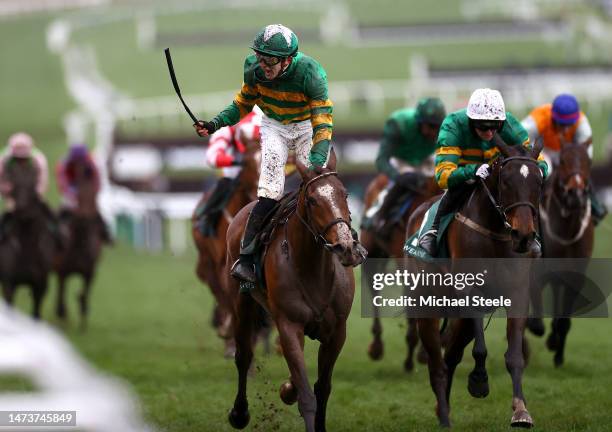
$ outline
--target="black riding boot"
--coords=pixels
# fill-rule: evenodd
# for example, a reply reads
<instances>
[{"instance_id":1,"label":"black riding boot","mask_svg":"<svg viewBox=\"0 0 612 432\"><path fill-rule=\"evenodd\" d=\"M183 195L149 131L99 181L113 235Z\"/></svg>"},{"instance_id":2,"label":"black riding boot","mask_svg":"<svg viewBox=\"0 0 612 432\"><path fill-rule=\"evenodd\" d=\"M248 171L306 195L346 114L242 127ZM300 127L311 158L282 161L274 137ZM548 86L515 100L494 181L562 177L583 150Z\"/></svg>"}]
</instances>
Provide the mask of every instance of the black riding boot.
<instances>
[{"instance_id":1,"label":"black riding boot","mask_svg":"<svg viewBox=\"0 0 612 432\"><path fill-rule=\"evenodd\" d=\"M256 278L254 260L253 256L256 244L255 239L261 230L264 221L267 214L272 210L276 203L276 201L272 199L260 197L255 205L251 210L241 242L240 255L238 259L233 265L230 274L236 278L247 282L256 283Z\"/></svg>"},{"instance_id":2,"label":"black riding boot","mask_svg":"<svg viewBox=\"0 0 612 432\"><path fill-rule=\"evenodd\" d=\"M608 213L608 211L604 203L599 200L592 186L589 190L589 197L591 201L591 218L593 222L594 226L597 226L602 219L605 218Z\"/></svg>"},{"instance_id":3,"label":"black riding boot","mask_svg":"<svg viewBox=\"0 0 612 432\"><path fill-rule=\"evenodd\" d=\"M213 190L200 212L200 218L198 226L203 236L214 236L219 219L222 213L219 208L232 186L233 179L225 177L219 179L215 185Z\"/></svg>"},{"instance_id":4,"label":"black riding boot","mask_svg":"<svg viewBox=\"0 0 612 432\"><path fill-rule=\"evenodd\" d=\"M407 190L399 184L394 184L387 193L381 206L374 216L373 225L374 229L378 230L381 235L385 237L390 233L392 225L391 221L389 219L390 213L393 208L398 205L398 200L403 193Z\"/></svg>"},{"instance_id":5,"label":"black riding boot","mask_svg":"<svg viewBox=\"0 0 612 432\"><path fill-rule=\"evenodd\" d=\"M427 252L430 256L435 257L438 252L438 232L441 218L457 209L473 189L471 185L463 185L452 189L448 189L443 196L440 203L430 230L429 230L422 235L419 240L419 246Z\"/></svg>"},{"instance_id":6,"label":"black riding boot","mask_svg":"<svg viewBox=\"0 0 612 432\"><path fill-rule=\"evenodd\" d=\"M12 217L12 212L6 211L0 217L0 242L4 240L7 236L8 226Z\"/></svg>"},{"instance_id":7,"label":"black riding boot","mask_svg":"<svg viewBox=\"0 0 612 432\"><path fill-rule=\"evenodd\" d=\"M111 234L107 224L106 223L99 212L96 213L96 218L100 231L100 235L103 243L107 244L108 245L113 245L114 242Z\"/></svg>"}]
</instances>

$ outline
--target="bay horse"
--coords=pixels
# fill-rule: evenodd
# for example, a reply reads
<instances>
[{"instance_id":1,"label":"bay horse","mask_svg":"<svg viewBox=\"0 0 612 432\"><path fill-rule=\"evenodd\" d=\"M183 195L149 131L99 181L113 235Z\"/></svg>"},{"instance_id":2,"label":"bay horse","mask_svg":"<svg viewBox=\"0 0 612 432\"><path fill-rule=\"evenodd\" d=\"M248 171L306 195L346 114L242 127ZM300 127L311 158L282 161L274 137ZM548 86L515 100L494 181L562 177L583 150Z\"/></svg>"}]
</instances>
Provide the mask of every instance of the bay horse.
<instances>
[{"instance_id":1,"label":"bay horse","mask_svg":"<svg viewBox=\"0 0 612 432\"><path fill-rule=\"evenodd\" d=\"M247 397L247 373L252 361L255 336L259 325L256 312L261 306L270 311L279 333L282 350L290 371L290 379L281 386L280 397L287 404L297 403L307 432L325 431L326 406L331 390L332 371L346 338L346 323L352 304L355 286L353 268L365 260L365 251L353 236L346 191L335 170L335 156L332 151L328 167L319 173L309 170L298 161L296 165L303 181L298 192L295 211L271 234L262 264L266 289L255 288L251 293L240 293L238 281L229 276L229 267L238 257L241 237L249 213L254 204L250 204L238 213L228 228L226 269L229 293L233 301L236 348L235 362L238 373L238 386L236 398L229 414L229 422L234 428L243 429L250 420ZM318 360L318 378L312 391L309 383L304 357L304 334L320 341Z\"/></svg>"},{"instance_id":2,"label":"bay horse","mask_svg":"<svg viewBox=\"0 0 612 432\"><path fill-rule=\"evenodd\" d=\"M516 258L528 256L532 243L535 239L539 204L543 180L541 171L537 164L537 158L542 148L540 140L530 151L521 146L507 146L496 133L493 139L501 154L492 165L490 177L478 183L469 199L460 210L461 217L453 219L447 231L448 247L451 259L470 258ZM436 413L441 426L450 426L450 397L452 381L455 370L462 358L464 349L470 341L474 339L472 354L475 360L475 366L468 379L468 390L473 397L485 397L489 394L488 377L485 364L487 355L482 318L460 318L452 320L449 331L447 348L442 356L439 318L418 318L418 329L421 340L427 352L430 383L437 400ZM511 426L532 427L533 421L527 409L522 389L522 378L525 362L523 351L524 330L527 317L526 311L522 317L507 317L507 334L508 348L505 354L506 367L511 376L513 389ZM528 306L529 295L527 275L510 273L507 277L496 281L500 286L505 285L508 291L519 291L523 309ZM424 214L434 201L430 200L414 212L409 221L408 237L417 232Z\"/></svg>"},{"instance_id":3,"label":"bay horse","mask_svg":"<svg viewBox=\"0 0 612 432\"><path fill-rule=\"evenodd\" d=\"M393 225L392 233L389 238L382 238L374 227L370 229L361 229L360 236L361 242L368 252L370 258L403 258L404 237L409 217L413 211L430 198L441 192L433 175L428 177L424 188L420 190L415 190L410 206L404 213L399 222ZM382 338L382 327L378 308L373 308L374 319L371 329L373 339L368 348L368 355L373 360L381 360L384 354L384 344ZM408 317L407 333L405 339L408 347L407 356L404 362L404 369L408 372L414 369L414 351L418 343L418 336L416 320ZM374 205L381 191L385 189L390 181L386 174L380 174L371 181L366 190L364 201L364 206L366 210ZM377 272L374 266L362 268L362 271ZM366 274L367 280L371 280L370 276ZM373 288L370 293L374 295ZM423 356L419 355L419 359Z\"/></svg>"},{"instance_id":4,"label":"bay horse","mask_svg":"<svg viewBox=\"0 0 612 432\"><path fill-rule=\"evenodd\" d=\"M562 142L558 164L546 181L540 209L544 245L543 258L591 258L594 242L594 226L591 216L591 203L589 198L591 162L588 153L588 145ZM567 286L566 282L551 278L552 294L556 298L551 330L546 342L547 347L554 352L554 364L557 368L563 364L566 339L571 325L570 316L573 310L574 302L582 286ZM541 317L528 321L530 329L536 334L542 335L545 331ZM575 260L585 267L581 270L586 270L587 261Z\"/></svg>"},{"instance_id":5,"label":"bay horse","mask_svg":"<svg viewBox=\"0 0 612 432\"><path fill-rule=\"evenodd\" d=\"M36 190L38 172L29 159L14 158L7 163L4 174L12 185L10 195L15 204L14 210L10 213L10 217L6 217L2 229L4 234L0 247L0 268L4 297L7 302L12 305L16 287L22 284L31 286L33 304L32 315L35 319L41 318L41 305L48 286L48 275L51 270L53 257L59 245L52 231L58 226L55 217L45 202L41 199Z\"/></svg>"},{"instance_id":6,"label":"bay horse","mask_svg":"<svg viewBox=\"0 0 612 432\"><path fill-rule=\"evenodd\" d=\"M244 140L246 151L244 156L242 169L237 180L238 184L226 206L216 228L216 235L212 237L207 237L202 234L198 225L198 217L197 210L210 197L210 192L205 192L199 202L192 216L192 236L198 252L198 259L196 265L196 273L198 277L211 291L216 303L213 313L213 323L219 334L225 341L226 356L231 357L234 350L231 329L231 303L228 299L223 286L224 280L222 276L222 272L225 266L226 250L226 233L229 225L238 211L246 205L256 199L257 188L260 171L261 153L259 141L253 140Z\"/></svg>"},{"instance_id":7,"label":"bay horse","mask_svg":"<svg viewBox=\"0 0 612 432\"><path fill-rule=\"evenodd\" d=\"M69 276L74 275L80 275L82 282L82 287L79 296L80 326L82 330L86 330L89 307L89 298L104 240L106 227L100 225L104 223L99 214L97 203L97 188L95 180L85 175L86 164L82 163L75 163L75 182L77 197L77 204L75 208L70 210L66 217L60 217L60 224L63 233L67 233L67 241L65 247L55 256L54 267L58 280L58 292L56 306L56 316L61 320L67 320L67 310L65 302L66 283Z\"/></svg>"}]
</instances>

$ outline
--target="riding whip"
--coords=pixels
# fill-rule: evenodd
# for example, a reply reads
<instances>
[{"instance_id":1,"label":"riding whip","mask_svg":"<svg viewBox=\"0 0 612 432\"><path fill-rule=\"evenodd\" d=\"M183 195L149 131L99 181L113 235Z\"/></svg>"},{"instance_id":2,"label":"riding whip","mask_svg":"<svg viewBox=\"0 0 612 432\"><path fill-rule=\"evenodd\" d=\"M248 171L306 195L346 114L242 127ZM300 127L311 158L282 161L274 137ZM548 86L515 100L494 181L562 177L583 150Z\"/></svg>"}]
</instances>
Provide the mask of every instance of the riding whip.
<instances>
[{"instance_id":1,"label":"riding whip","mask_svg":"<svg viewBox=\"0 0 612 432\"><path fill-rule=\"evenodd\" d=\"M168 68L173 85L176 92L180 100L186 111L193 121L194 123L198 123L198 121L189 108L183 99L181 93L175 74L174 70L171 56L169 48L165 48L165 54Z\"/></svg>"}]
</instances>

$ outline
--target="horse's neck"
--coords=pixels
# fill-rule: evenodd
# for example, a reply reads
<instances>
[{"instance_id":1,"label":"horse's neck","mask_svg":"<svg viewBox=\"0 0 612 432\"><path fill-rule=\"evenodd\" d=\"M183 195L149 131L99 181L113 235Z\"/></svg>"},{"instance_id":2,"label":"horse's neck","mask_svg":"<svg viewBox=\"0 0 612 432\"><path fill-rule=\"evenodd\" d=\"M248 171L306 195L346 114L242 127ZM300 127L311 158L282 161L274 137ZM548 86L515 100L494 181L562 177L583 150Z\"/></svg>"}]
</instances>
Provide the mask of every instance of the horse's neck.
<instances>
[{"instance_id":1,"label":"horse's neck","mask_svg":"<svg viewBox=\"0 0 612 432\"><path fill-rule=\"evenodd\" d=\"M585 216L586 206L591 204L586 201L584 205L577 208L568 210L563 208L561 201L560 192L557 186L557 177L555 172L547 184L544 196L544 210L548 218L548 222L553 231L559 233L567 233L567 237L571 237L573 234L577 233L581 226L583 217Z\"/></svg>"},{"instance_id":2,"label":"horse's neck","mask_svg":"<svg viewBox=\"0 0 612 432\"><path fill-rule=\"evenodd\" d=\"M501 234L505 233L505 228L502 219L485 191L484 187L477 185L473 192L463 204L460 209L461 214L469 218L478 224L492 232ZM496 198L496 190L489 188L491 194Z\"/></svg>"},{"instance_id":3,"label":"horse's neck","mask_svg":"<svg viewBox=\"0 0 612 432\"><path fill-rule=\"evenodd\" d=\"M317 242L312 234L309 230L300 220L297 213L299 212L303 219L308 222L306 216L303 206L298 200L298 207L295 212L289 219L287 229L287 238L289 249L289 254L294 264L303 263L302 266L296 266L296 271L310 278L317 274L323 274L326 268L331 265L330 254Z\"/></svg>"}]
</instances>

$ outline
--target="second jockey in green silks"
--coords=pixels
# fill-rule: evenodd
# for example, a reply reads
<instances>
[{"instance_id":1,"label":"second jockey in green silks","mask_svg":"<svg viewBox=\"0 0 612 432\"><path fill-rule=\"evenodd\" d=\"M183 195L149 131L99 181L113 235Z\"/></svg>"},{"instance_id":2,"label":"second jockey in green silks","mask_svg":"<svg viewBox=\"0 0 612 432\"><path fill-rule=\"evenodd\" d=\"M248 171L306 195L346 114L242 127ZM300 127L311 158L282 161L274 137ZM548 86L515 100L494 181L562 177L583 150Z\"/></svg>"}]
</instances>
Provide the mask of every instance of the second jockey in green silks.
<instances>
[{"instance_id":1,"label":"second jockey in green silks","mask_svg":"<svg viewBox=\"0 0 612 432\"><path fill-rule=\"evenodd\" d=\"M232 267L231 275L247 282L256 282L253 253L255 248L255 239L262 227L265 217L283 195L285 176L284 170L289 150L293 149L299 162L316 171L325 168L329 157L332 132L332 103L329 99L326 72L316 60L298 51L298 39L290 29L279 24L267 25L258 33L250 47L255 53L245 58L243 86L232 103L209 122L199 122L194 125L199 136L211 134L221 127L235 124L250 112L255 104L261 108L264 114L261 125L261 145L262 153L261 172L258 187L258 201L251 211L241 242L240 257Z\"/></svg>"},{"instance_id":2,"label":"second jockey in green silks","mask_svg":"<svg viewBox=\"0 0 612 432\"><path fill-rule=\"evenodd\" d=\"M388 237L392 230L394 221L389 220L391 209L398 205L402 205L398 201L408 190L417 193L422 190L428 177L433 174L433 156L440 126L446 115L445 109L441 100L437 98L424 98L419 100L415 108L406 108L393 112L385 124L382 140L376 160L376 167L379 173L385 173L391 182L380 194L379 202L366 211L366 219L374 218L373 224L382 237Z\"/></svg>"},{"instance_id":3,"label":"second jockey in green silks","mask_svg":"<svg viewBox=\"0 0 612 432\"><path fill-rule=\"evenodd\" d=\"M447 116L441 126L436 151L436 160L435 175L439 186L446 191L441 200L432 228L421 236L418 244L431 256L437 256L437 238L440 219L445 215L457 210L473 191L473 184L478 178L485 179L490 175L490 164L501 153L492 141L495 134L499 134L502 140L509 145L530 147L529 135L521 124L510 112L506 112L503 99L499 91L485 88L475 90L470 97L467 108L452 113ZM543 176L547 177L548 167L541 153L537 159ZM539 245L536 240L533 252L539 256Z\"/></svg>"}]
</instances>

